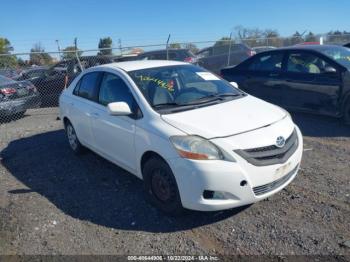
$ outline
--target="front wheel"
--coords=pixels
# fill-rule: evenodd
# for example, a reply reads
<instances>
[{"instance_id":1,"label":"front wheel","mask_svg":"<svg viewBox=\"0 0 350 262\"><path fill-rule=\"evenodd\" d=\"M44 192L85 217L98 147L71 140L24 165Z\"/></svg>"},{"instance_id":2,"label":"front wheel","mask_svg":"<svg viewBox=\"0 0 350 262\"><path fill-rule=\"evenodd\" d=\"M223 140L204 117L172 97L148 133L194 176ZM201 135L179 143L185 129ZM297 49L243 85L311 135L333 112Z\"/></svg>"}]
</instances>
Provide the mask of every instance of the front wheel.
<instances>
[{"instance_id":1,"label":"front wheel","mask_svg":"<svg viewBox=\"0 0 350 262\"><path fill-rule=\"evenodd\" d=\"M176 181L174 176L168 164L164 160L159 157L153 157L144 164L143 170L143 174L145 190L148 197L151 203L164 212L171 215L178 215L182 214L184 210L181 201Z\"/></svg>"}]
</instances>

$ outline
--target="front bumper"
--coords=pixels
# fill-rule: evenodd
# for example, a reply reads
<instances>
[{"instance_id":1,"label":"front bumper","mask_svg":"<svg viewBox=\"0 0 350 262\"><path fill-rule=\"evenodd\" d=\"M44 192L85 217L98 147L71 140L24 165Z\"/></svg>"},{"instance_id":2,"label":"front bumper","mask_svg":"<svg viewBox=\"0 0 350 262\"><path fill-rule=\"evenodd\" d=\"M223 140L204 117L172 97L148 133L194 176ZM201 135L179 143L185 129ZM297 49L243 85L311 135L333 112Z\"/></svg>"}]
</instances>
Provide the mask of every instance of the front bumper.
<instances>
[{"instance_id":1,"label":"front bumper","mask_svg":"<svg viewBox=\"0 0 350 262\"><path fill-rule=\"evenodd\" d=\"M233 208L254 203L266 198L276 193L285 187L296 177L302 157L303 145L302 136L299 129L296 126L299 141L297 150L289 158L285 163L266 166L255 166L247 162L245 159L235 156L236 162L223 161L219 160L205 161L197 161L180 158L170 159L168 162L176 178L182 203L185 208L202 211L213 211ZM229 197L225 199L207 199L203 197L203 192L206 190L217 192L225 192ZM246 184L241 182L246 180Z\"/></svg>"},{"instance_id":2,"label":"front bumper","mask_svg":"<svg viewBox=\"0 0 350 262\"><path fill-rule=\"evenodd\" d=\"M5 117L14 115L18 113L24 112L28 109L32 108L36 108L40 106L40 98L38 94L34 94L32 95L12 100L2 101L0 103L0 117Z\"/></svg>"}]
</instances>

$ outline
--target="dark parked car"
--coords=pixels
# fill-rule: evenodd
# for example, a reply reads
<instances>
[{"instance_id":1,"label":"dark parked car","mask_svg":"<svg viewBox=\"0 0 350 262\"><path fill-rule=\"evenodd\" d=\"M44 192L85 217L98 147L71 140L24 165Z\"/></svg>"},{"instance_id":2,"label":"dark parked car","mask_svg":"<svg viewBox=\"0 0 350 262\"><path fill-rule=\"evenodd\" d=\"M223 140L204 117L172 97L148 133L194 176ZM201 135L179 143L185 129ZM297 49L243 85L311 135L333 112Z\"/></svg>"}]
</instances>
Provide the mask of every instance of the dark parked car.
<instances>
[{"instance_id":1,"label":"dark parked car","mask_svg":"<svg viewBox=\"0 0 350 262\"><path fill-rule=\"evenodd\" d=\"M81 67L84 69L95 66L114 62L112 58L108 57L100 56L86 56L80 58L80 65L77 59L64 60L56 64L50 68L42 71L42 74L34 78L29 79L34 85L38 90L40 94L42 105L43 107L57 106L58 102L59 96L64 88L70 84L74 79L81 71Z\"/></svg>"},{"instance_id":2,"label":"dark parked car","mask_svg":"<svg viewBox=\"0 0 350 262\"><path fill-rule=\"evenodd\" d=\"M12 79L19 81L27 80L31 80L42 76L47 72L48 72L49 68L48 67L40 66L36 66L38 67L34 67L27 69L26 69L20 72L18 76L17 76Z\"/></svg>"},{"instance_id":3,"label":"dark parked car","mask_svg":"<svg viewBox=\"0 0 350 262\"><path fill-rule=\"evenodd\" d=\"M236 82L241 89L255 96L288 109L339 117L343 117L348 124L350 121L350 50L344 47L328 45L308 45L304 46L296 46L269 51L258 54L235 67L226 68L221 71L221 74L226 80Z\"/></svg>"},{"instance_id":4,"label":"dark parked car","mask_svg":"<svg viewBox=\"0 0 350 262\"><path fill-rule=\"evenodd\" d=\"M219 73L221 69L229 65L236 65L240 63L250 57L256 54L256 52L244 44L231 44L231 50L229 45L224 45L209 47L201 50L196 54L198 61L198 65L207 69L217 74Z\"/></svg>"},{"instance_id":5,"label":"dark parked car","mask_svg":"<svg viewBox=\"0 0 350 262\"><path fill-rule=\"evenodd\" d=\"M8 78L13 79L19 76L19 75L21 71L20 69L0 69L0 75L4 76Z\"/></svg>"},{"instance_id":6,"label":"dark parked car","mask_svg":"<svg viewBox=\"0 0 350 262\"><path fill-rule=\"evenodd\" d=\"M137 54L134 54L130 55L125 55L114 57L113 60L115 62L122 62L131 61L138 60L139 58Z\"/></svg>"},{"instance_id":7,"label":"dark parked car","mask_svg":"<svg viewBox=\"0 0 350 262\"><path fill-rule=\"evenodd\" d=\"M34 108L40 106L40 100L39 95L36 89L33 84L27 81L16 81L6 77L0 75L0 119L2 120L11 117L19 117L23 116L26 110L30 108Z\"/></svg>"},{"instance_id":8,"label":"dark parked car","mask_svg":"<svg viewBox=\"0 0 350 262\"><path fill-rule=\"evenodd\" d=\"M168 49L168 52L165 48L164 50L160 50L145 52L139 55L138 56L138 60L168 60L183 61L195 64L197 61L195 56L190 50L186 49ZM168 57L167 59L167 55L168 53Z\"/></svg>"}]
</instances>

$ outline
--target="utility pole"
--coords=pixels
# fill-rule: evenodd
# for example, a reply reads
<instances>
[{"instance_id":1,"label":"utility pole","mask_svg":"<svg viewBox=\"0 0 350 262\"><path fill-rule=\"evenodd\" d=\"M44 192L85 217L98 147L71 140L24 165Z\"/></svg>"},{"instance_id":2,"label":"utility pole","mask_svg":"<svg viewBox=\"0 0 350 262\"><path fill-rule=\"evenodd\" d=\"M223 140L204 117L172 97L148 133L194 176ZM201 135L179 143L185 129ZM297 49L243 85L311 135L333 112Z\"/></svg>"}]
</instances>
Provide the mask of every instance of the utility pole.
<instances>
[{"instance_id":1,"label":"utility pole","mask_svg":"<svg viewBox=\"0 0 350 262\"><path fill-rule=\"evenodd\" d=\"M169 55L168 46L171 35L169 33L168 38L166 44L166 59L169 60Z\"/></svg>"},{"instance_id":2,"label":"utility pole","mask_svg":"<svg viewBox=\"0 0 350 262\"><path fill-rule=\"evenodd\" d=\"M79 49L77 47L77 37L74 38L74 42L75 50Z\"/></svg>"},{"instance_id":3,"label":"utility pole","mask_svg":"<svg viewBox=\"0 0 350 262\"><path fill-rule=\"evenodd\" d=\"M120 37L118 40L118 44L120 51L120 55L122 55L122 41Z\"/></svg>"},{"instance_id":4,"label":"utility pole","mask_svg":"<svg viewBox=\"0 0 350 262\"><path fill-rule=\"evenodd\" d=\"M232 31L231 31L229 39L229 46L228 55L227 66L231 65L230 64L230 57L232 42L231 44L232 36Z\"/></svg>"},{"instance_id":5,"label":"utility pole","mask_svg":"<svg viewBox=\"0 0 350 262\"><path fill-rule=\"evenodd\" d=\"M56 43L58 48L58 57L60 61L61 59L61 53L60 55L61 49L59 44L59 40L55 40Z\"/></svg>"}]
</instances>

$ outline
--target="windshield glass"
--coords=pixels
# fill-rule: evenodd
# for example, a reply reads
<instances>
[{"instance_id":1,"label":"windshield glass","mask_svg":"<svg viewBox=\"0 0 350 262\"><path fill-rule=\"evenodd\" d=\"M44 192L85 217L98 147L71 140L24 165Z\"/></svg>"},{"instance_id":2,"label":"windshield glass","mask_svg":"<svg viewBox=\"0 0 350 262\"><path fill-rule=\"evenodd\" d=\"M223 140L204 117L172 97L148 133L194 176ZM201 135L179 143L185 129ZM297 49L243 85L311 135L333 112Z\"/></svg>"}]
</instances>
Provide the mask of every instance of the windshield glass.
<instances>
[{"instance_id":1,"label":"windshield glass","mask_svg":"<svg viewBox=\"0 0 350 262\"><path fill-rule=\"evenodd\" d=\"M320 50L322 53L333 59L350 70L350 50L346 48L342 47L333 47L329 48Z\"/></svg>"},{"instance_id":2,"label":"windshield glass","mask_svg":"<svg viewBox=\"0 0 350 262\"><path fill-rule=\"evenodd\" d=\"M221 101L232 99L243 94L240 90L236 89L227 82L219 78L215 75L198 67L190 65L182 65L180 66L171 66L138 70L129 72L129 74L153 108L158 109L161 107L177 107L202 104L216 100Z\"/></svg>"},{"instance_id":3,"label":"windshield glass","mask_svg":"<svg viewBox=\"0 0 350 262\"><path fill-rule=\"evenodd\" d=\"M0 85L5 85L17 83L15 81L11 79L0 75Z\"/></svg>"}]
</instances>

